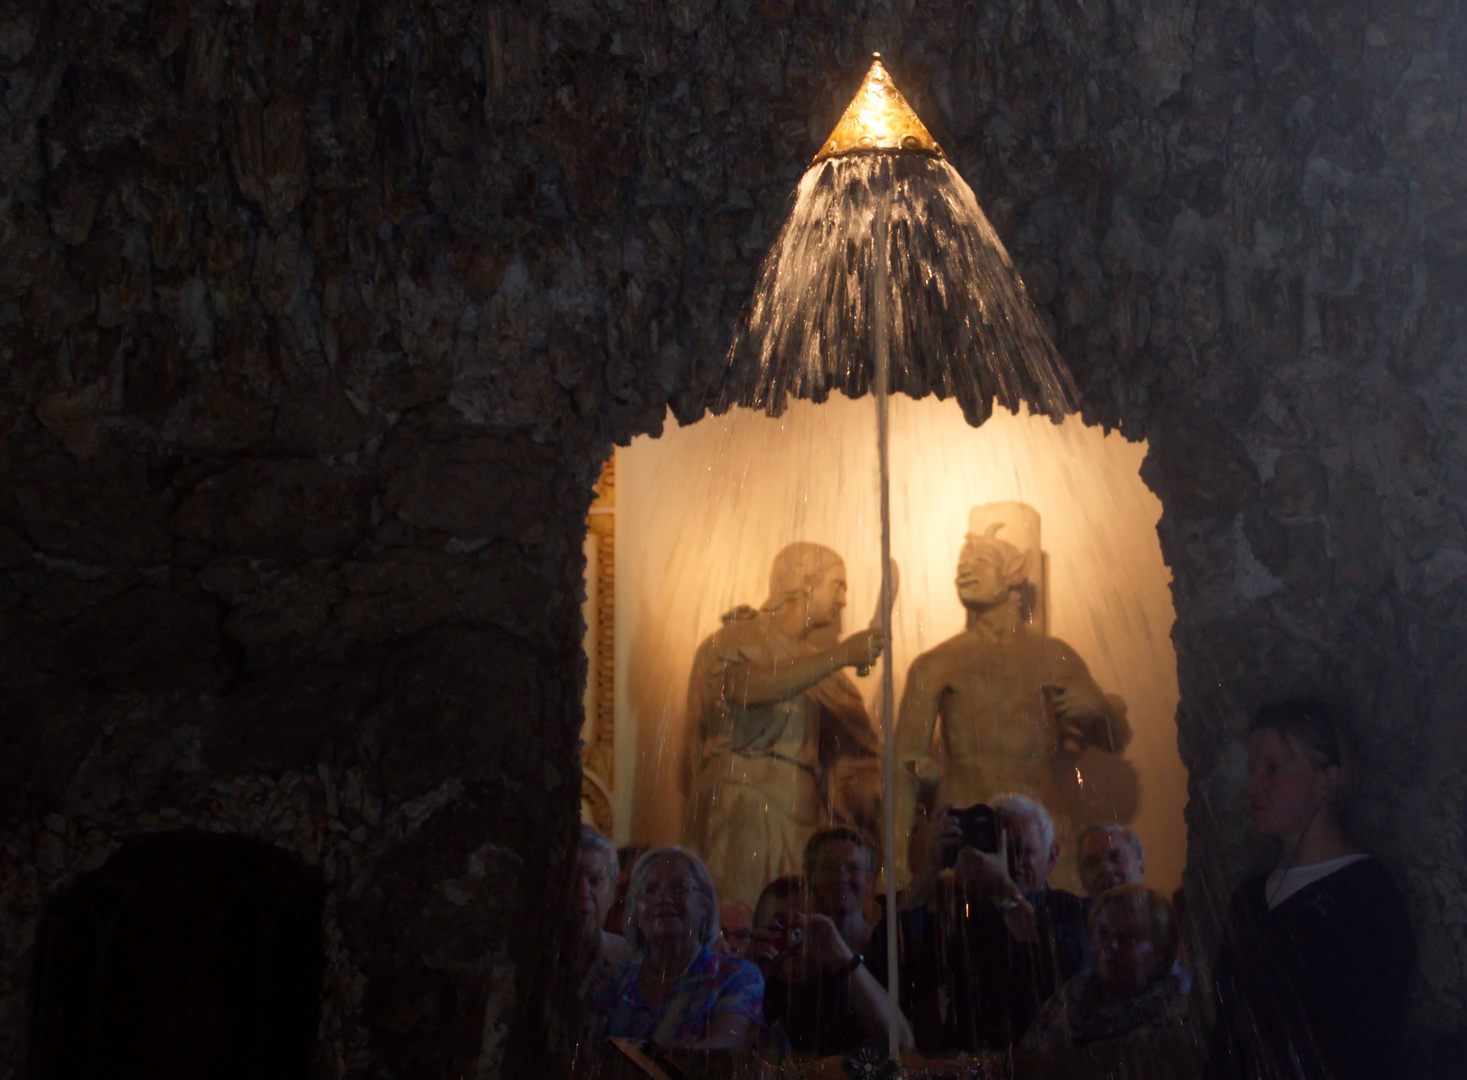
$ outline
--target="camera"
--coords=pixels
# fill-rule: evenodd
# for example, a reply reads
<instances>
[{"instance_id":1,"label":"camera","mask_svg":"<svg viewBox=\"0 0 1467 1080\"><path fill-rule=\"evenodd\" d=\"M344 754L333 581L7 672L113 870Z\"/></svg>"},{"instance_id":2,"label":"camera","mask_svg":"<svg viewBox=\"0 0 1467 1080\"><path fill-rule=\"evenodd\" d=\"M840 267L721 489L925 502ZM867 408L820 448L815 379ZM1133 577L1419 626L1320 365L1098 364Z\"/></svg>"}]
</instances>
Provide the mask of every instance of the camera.
<instances>
[{"instance_id":1,"label":"camera","mask_svg":"<svg viewBox=\"0 0 1467 1080\"><path fill-rule=\"evenodd\" d=\"M802 945L804 938L804 931L799 926L791 926L781 929L782 937L774 943L777 949L782 952L797 949Z\"/></svg>"},{"instance_id":2,"label":"camera","mask_svg":"<svg viewBox=\"0 0 1467 1080\"><path fill-rule=\"evenodd\" d=\"M1002 825L999 812L987 804L978 803L971 806L953 811L961 827L963 838L963 846L970 846L979 851L992 854L999 851L999 837ZM956 859L956 850L946 862L946 866L954 866Z\"/></svg>"},{"instance_id":3,"label":"camera","mask_svg":"<svg viewBox=\"0 0 1467 1080\"><path fill-rule=\"evenodd\" d=\"M777 922L773 925L762 929L757 932L759 940L772 947L779 953L788 953L800 948L804 940L804 930L797 926L784 926Z\"/></svg>"}]
</instances>

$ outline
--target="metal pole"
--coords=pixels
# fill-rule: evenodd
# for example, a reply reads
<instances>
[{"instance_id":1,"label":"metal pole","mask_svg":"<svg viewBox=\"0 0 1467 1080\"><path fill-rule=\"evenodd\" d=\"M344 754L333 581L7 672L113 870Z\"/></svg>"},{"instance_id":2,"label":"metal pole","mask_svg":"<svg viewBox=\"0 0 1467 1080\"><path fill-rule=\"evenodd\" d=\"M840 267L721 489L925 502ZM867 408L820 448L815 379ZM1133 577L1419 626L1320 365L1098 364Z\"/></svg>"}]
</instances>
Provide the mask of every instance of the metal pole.
<instances>
[{"instance_id":1,"label":"metal pole","mask_svg":"<svg viewBox=\"0 0 1467 1080\"><path fill-rule=\"evenodd\" d=\"M884 630L882 688L883 774L883 808L888 988L893 1010L888 1032L890 1057L899 1059L897 1017L900 1013L896 889L896 762L895 758L892 597L890 515L889 426L890 363L889 348L890 323L887 195L878 194L873 219L874 276L873 280L874 366L879 472L881 535L881 619Z\"/></svg>"}]
</instances>

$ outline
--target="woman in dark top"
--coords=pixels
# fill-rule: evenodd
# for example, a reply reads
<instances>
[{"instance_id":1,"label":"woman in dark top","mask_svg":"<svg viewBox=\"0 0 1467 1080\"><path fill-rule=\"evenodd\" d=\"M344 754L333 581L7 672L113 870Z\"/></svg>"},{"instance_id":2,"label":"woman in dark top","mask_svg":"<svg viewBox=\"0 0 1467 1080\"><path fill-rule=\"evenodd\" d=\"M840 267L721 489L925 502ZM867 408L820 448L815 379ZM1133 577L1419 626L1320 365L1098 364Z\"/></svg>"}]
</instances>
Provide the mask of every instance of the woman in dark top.
<instances>
[{"instance_id":1,"label":"woman in dark top","mask_svg":"<svg viewBox=\"0 0 1467 1080\"><path fill-rule=\"evenodd\" d=\"M1218 1021L1211 1041L1207 1077L1214 1080L1390 1080L1399 1070L1408 985L1414 962L1414 940L1402 898L1383 864L1359 851L1349 839L1341 815L1351 776L1339 731L1328 707L1315 701L1291 701L1263 709L1250 727L1247 746L1249 770L1248 797L1254 827L1283 841L1282 859L1273 873L1244 882L1232 899L1212 986Z\"/></svg>"}]
</instances>

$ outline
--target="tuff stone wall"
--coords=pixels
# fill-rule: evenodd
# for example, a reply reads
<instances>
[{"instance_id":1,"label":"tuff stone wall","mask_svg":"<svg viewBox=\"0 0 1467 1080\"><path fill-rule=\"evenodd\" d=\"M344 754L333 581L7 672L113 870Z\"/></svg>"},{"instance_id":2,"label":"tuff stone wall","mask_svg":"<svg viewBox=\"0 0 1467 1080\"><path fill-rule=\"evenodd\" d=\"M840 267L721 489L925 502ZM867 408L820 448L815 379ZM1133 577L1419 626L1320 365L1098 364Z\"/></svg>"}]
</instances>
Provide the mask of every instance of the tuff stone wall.
<instances>
[{"instance_id":1,"label":"tuff stone wall","mask_svg":"<svg viewBox=\"0 0 1467 1080\"><path fill-rule=\"evenodd\" d=\"M331 955L319 1067L328 1076L512 1076L569 1046L563 915L542 901L564 886L576 809L582 515L609 444L658 427L666 407L692 418L794 183L876 49L979 196L1047 314L1085 395L1087 417L1151 441L1146 478L1163 498L1162 543L1175 578L1181 752L1192 773L1191 886L1200 912L1257 856L1243 830L1239 728L1252 704L1281 689L1339 689L1354 702L1367 764L1361 830L1402 872L1422 936L1421 1022L1459 1027L1467 994L1467 936L1462 645L1467 632L1467 403L1464 39L1457 5L1441 0L1275 2L854 0L539 0L256 4L248 0L0 1L0 709L0 1077L23 1071L31 945L41 904L134 831L193 825L271 838L327 874Z\"/></svg>"}]
</instances>

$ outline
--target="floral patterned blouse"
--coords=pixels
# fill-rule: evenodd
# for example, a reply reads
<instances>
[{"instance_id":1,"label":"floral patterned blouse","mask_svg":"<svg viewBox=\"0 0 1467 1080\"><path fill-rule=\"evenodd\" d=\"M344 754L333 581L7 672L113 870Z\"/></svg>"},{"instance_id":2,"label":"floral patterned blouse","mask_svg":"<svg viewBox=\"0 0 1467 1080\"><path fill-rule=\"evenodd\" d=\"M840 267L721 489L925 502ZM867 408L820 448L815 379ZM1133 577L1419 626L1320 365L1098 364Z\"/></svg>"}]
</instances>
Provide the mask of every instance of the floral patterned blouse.
<instances>
[{"instance_id":1,"label":"floral patterned blouse","mask_svg":"<svg viewBox=\"0 0 1467 1080\"><path fill-rule=\"evenodd\" d=\"M646 1002L638 984L644 958L640 953L617 967L608 967L601 972L587 994L588 1027L593 1038L618 1037L654 1041L667 1047L686 1046L706 1038L711 1020L728 1014L747 1016L756 1027L761 1024L764 986L762 974L752 962L735 957L716 954L704 945L663 1000L656 1007Z\"/></svg>"}]
</instances>

